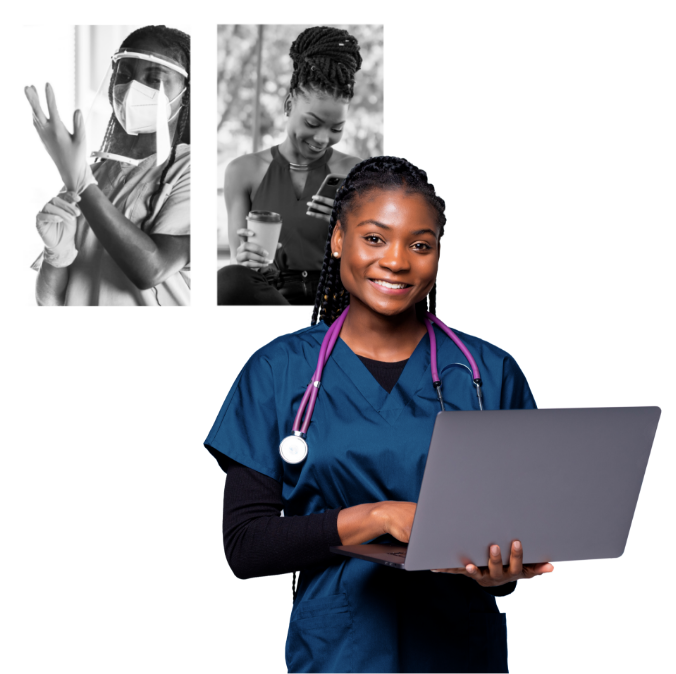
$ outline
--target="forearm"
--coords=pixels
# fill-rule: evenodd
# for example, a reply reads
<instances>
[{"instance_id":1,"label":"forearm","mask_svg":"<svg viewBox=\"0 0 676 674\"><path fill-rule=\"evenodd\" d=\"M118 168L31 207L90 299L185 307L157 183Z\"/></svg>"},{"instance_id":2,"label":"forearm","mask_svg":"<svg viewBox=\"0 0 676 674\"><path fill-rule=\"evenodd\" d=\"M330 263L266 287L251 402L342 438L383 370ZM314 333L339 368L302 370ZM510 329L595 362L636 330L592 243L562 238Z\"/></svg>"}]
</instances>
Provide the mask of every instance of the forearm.
<instances>
[{"instance_id":1,"label":"forearm","mask_svg":"<svg viewBox=\"0 0 676 674\"><path fill-rule=\"evenodd\" d=\"M232 208L228 210L228 244L230 252L230 257L229 264L234 265L243 263L238 260L238 248L244 243L245 239L238 234L238 230L247 229L247 222L246 217L243 217L240 209Z\"/></svg>"},{"instance_id":2,"label":"forearm","mask_svg":"<svg viewBox=\"0 0 676 674\"><path fill-rule=\"evenodd\" d=\"M243 223L228 215L228 245L230 252L230 264L238 264L237 259L237 250L242 241L237 233L237 229L246 228L247 221L244 218Z\"/></svg>"},{"instance_id":3,"label":"forearm","mask_svg":"<svg viewBox=\"0 0 676 674\"><path fill-rule=\"evenodd\" d=\"M224 548L229 565L237 577L241 579L289 573L320 565L327 565L336 561L336 556L328 550L330 546L341 544L337 537L335 519L338 511L327 511L323 513L292 517L269 516L256 518L241 526L224 534Z\"/></svg>"},{"instance_id":4,"label":"forearm","mask_svg":"<svg viewBox=\"0 0 676 674\"><path fill-rule=\"evenodd\" d=\"M40 270L38 272L36 283L36 301L39 306L63 306L65 299L65 294L69 276L69 267L60 268L54 267L43 260Z\"/></svg>"},{"instance_id":5,"label":"forearm","mask_svg":"<svg viewBox=\"0 0 676 674\"><path fill-rule=\"evenodd\" d=\"M109 200L97 185L90 185L82 194L79 206L89 225L102 245L130 280L141 289L147 289L153 287L166 277L166 263L162 252L154 240L120 212Z\"/></svg>"},{"instance_id":6,"label":"forearm","mask_svg":"<svg viewBox=\"0 0 676 674\"><path fill-rule=\"evenodd\" d=\"M336 524L337 509L304 516L280 517L282 507L281 484L271 478L232 461L223 464L228 473L225 488L223 514L223 538L225 554L231 568L238 578L247 578L288 573L318 565L327 565L336 561L336 556L329 552L329 546L340 545Z\"/></svg>"}]
</instances>

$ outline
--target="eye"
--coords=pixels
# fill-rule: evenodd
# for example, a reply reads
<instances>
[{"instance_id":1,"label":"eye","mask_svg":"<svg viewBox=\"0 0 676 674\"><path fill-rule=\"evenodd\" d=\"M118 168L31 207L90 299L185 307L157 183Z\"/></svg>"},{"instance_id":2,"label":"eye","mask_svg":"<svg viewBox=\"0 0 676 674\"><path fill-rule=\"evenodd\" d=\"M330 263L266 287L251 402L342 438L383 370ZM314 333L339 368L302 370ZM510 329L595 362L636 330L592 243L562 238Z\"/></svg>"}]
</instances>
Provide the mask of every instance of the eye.
<instances>
[{"instance_id":1,"label":"eye","mask_svg":"<svg viewBox=\"0 0 676 674\"><path fill-rule=\"evenodd\" d=\"M371 244L377 244L383 242L382 238L379 236L375 234L370 234L363 237L365 241L366 241Z\"/></svg>"},{"instance_id":2,"label":"eye","mask_svg":"<svg viewBox=\"0 0 676 674\"><path fill-rule=\"evenodd\" d=\"M343 132L343 128L341 127L342 128L338 129L333 128L331 129L332 133L341 133Z\"/></svg>"},{"instance_id":3,"label":"eye","mask_svg":"<svg viewBox=\"0 0 676 674\"><path fill-rule=\"evenodd\" d=\"M414 250L423 251L432 250L432 246L425 242L417 242L413 244L413 246Z\"/></svg>"},{"instance_id":4,"label":"eye","mask_svg":"<svg viewBox=\"0 0 676 674\"><path fill-rule=\"evenodd\" d=\"M318 128L320 126L317 124L313 124L306 120L306 122L305 122L308 127L314 129Z\"/></svg>"}]
</instances>

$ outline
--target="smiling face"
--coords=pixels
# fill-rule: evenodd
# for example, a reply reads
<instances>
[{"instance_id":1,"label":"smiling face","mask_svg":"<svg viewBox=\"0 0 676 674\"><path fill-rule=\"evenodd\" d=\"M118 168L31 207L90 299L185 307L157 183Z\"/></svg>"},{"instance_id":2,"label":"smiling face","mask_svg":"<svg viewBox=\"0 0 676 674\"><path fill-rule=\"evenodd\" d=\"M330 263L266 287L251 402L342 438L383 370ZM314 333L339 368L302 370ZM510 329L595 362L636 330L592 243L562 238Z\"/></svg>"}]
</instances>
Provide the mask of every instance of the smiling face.
<instances>
[{"instance_id":1,"label":"smiling face","mask_svg":"<svg viewBox=\"0 0 676 674\"><path fill-rule=\"evenodd\" d=\"M432 288L436 278L440 251L437 213L423 195L396 188L375 190L361 197L351 208L345 218L346 222L337 221L331 241L332 250L340 255L341 281L350 295L350 303L361 303L377 313L390 316L405 312L426 297Z\"/></svg>"},{"instance_id":2,"label":"smiling face","mask_svg":"<svg viewBox=\"0 0 676 674\"><path fill-rule=\"evenodd\" d=\"M285 106L288 114L287 131L288 137L292 147L299 159L303 159L309 163L321 157L328 148L339 142L342 136L347 115L349 104L347 100L335 98L327 94L319 93L310 90L288 97Z\"/></svg>"}]
</instances>

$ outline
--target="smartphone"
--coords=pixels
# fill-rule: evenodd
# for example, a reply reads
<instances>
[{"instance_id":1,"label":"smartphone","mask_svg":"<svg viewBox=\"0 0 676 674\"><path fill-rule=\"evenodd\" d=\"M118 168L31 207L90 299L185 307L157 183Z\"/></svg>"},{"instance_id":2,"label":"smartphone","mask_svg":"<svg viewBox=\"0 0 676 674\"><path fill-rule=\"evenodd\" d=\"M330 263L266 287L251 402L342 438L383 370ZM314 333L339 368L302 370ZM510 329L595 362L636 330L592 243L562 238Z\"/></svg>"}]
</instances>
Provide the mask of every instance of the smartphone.
<instances>
[{"instance_id":1,"label":"smartphone","mask_svg":"<svg viewBox=\"0 0 676 674\"><path fill-rule=\"evenodd\" d=\"M339 189L347 176L331 173L325 177L317 193L318 196L334 199ZM308 211L316 210L309 206Z\"/></svg>"}]
</instances>

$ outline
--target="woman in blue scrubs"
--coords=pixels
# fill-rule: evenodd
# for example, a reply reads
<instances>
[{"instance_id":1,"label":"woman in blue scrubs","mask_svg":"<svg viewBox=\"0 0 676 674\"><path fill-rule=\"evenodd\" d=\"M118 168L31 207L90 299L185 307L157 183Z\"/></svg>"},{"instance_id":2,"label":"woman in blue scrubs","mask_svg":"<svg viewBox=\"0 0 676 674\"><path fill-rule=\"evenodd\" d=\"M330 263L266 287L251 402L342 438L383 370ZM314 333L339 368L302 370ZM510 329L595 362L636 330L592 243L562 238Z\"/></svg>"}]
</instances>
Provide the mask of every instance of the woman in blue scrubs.
<instances>
[{"instance_id":1,"label":"woman in blue scrubs","mask_svg":"<svg viewBox=\"0 0 676 674\"><path fill-rule=\"evenodd\" d=\"M278 338L253 355L233 385L205 444L228 472L224 511L224 543L229 563L239 578L301 570L285 651L290 672L507 672L506 622L494 599L512 592L517 580L552 571L552 564L522 565L521 543L513 541L509 565L503 567L498 546L491 548L487 567L439 570L447 573L408 572L357 559L331 555L328 545L361 543L375 539L408 541L439 401L431 381L429 336L421 320L429 296L430 312L435 312L435 283L445 222L444 205L422 170L397 157L375 157L354 166L335 201L312 327ZM535 408L535 402L520 368L508 353L482 340L456 331L480 366L485 409ZM298 464L286 463L279 454L279 442L290 433L300 401L316 367L322 340L331 324L350 306L338 341L323 371L322 384L307 435L308 456ZM459 348L435 326L438 362L447 410L477 410L476 393Z\"/></svg>"}]
</instances>

